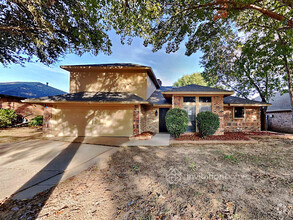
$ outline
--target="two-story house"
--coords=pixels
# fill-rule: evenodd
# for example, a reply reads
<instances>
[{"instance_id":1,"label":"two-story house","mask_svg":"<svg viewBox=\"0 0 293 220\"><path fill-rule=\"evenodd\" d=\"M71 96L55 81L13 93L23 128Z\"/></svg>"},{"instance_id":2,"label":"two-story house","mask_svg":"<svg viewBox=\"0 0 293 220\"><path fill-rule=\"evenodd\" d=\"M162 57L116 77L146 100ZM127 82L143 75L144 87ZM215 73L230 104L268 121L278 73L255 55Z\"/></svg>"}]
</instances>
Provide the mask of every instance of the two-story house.
<instances>
[{"instance_id":1,"label":"two-story house","mask_svg":"<svg viewBox=\"0 0 293 220\"><path fill-rule=\"evenodd\" d=\"M126 63L124 64L73 65L60 67L70 72L70 93L63 95L52 96L35 99L28 99L23 102L47 104L44 119L44 131L47 136L129 136L138 134L145 131L151 131L155 133L162 132L166 132L165 115L170 108L180 108L187 111L189 118L189 123L187 132L197 132L196 120L196 116L199 112L206 111L211 111L219 115L220 121L220 127L215 134L222 134L226 131L260 131L260 107L269 105L269 104L231 96L234 92L210 87L195 85L191 85L180 87L162 86L161 80L157 79L151 67Z\"/></svg>"}]
</instances>

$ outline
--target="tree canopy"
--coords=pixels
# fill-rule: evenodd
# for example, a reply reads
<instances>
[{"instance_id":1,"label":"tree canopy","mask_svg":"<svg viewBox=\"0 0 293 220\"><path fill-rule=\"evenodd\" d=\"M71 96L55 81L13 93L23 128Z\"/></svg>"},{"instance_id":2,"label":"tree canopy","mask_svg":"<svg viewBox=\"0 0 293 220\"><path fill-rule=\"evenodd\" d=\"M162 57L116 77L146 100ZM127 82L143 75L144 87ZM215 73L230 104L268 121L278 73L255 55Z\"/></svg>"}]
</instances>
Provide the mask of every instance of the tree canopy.
<instances>
[{"instance_id":1,"label":"tree canopy","mask_svg":"<svg viewBox=\"0 0 293 220\"><path fill-rule=\"evenodd\" d=\"M158 0L156 1L125 1L125 5L120 7L125 8L124 13L117 14L122 16L118 23L113 25L118 32L126 36L140 36L144 38L144 45L153 45L153 50L158 51L166 45L166 53L174 52L178 50L182 42L185 42L186 50L186 55L190 55L200 50L204 54L202 59L206 74L210 71L214 71L212 81L225 79L228 86L232 86L244 95L246 90L261 88L261 98L267 97L280 88L284 88L283 80L285 80L291 98L292 110L293 106L292 71L293 67L293 4L291 0L204 0L170 1ZM220 56L219 46L227 48ZM151 10L155 11L153 16L145 12ZM233 58L235 52L239 52L239 57ZM244 81L243 76L249 79Z\"/></svg>"},{"instance_id":2,"label":"tree canopy","mask_svg":"<svg viewBox=\"0 0 293 220\"><path fill-rule=\"evenodd\" d=\"M182 1L174 0L132 0L117 1L81 0L46 0L42 1L36 0L27 1L9 0L3 0L0 6L0 27L1 33L0 62L4 64L25 62L30 60L35 56L42 62L46 64L52 63L67 52L74 52L78 54L89 52L96 54L101 51L110 54L111 42L107 32L112 29L121 36L121 42L131 42L130 38L138 36L144 39L144 45L153 45L153 51L161 50L166 45L166 52L170 53L178 50L183 41L186 47L186 55L190 55L200 50L204 54L202 58L205 72L223 69L221 75L214 78L218 80L223 76L234 79L239 90L244 90L241 73L250 78L247 82L260 82L259 86L267 82L275 88L282 84L273 74L280 74L281 79L286 80L288 90L290 94L293 108L292 72L293 66L293 5L292 0L186 0ZM229 59L224 58L234 54L229 48L234 48L235 44L241 58ZM221 46L228 48L222 56L217 58ZM227 62L238 62L233 65ZM216 63L211 61L218 59ZM243 36L241 40L237 38ZM228 67L231 71L226 71Z\"/></svg>"},{"instance_id":3,"label":"tree canopy","mask_svg":"<svg viewBox=\"0 0 293 220\"><path fill-rule=\"evenodd\" d=\"M91 52L95 54L102 51L109 55L110 51L111 43L107 33L109 28L103 20L103 8L105 8L101 1L77 0L41 0L43 1L35 0L26 1L12 0L5 0L0 2L0 36L1 40L0 47L0 63L6 65L12 63L22 64L35 58L39 61L45 64L52 64L61 56L68 52L75 53L80 55L85 52Z\"/></svg>"},{"instance_id":4,"label":"tree canopy","mask_svg":"<svg viewBox=\"0 0 293 220\"><path fill-rule=\"evenodd\" d=\"M187 85L194 84L205 86L207 86L207 84L202 76L200 72L196 72L198 73L194 73L189 75L185 75L178 79L173 85L174 86L183 86Z\"/></svg>"}]
</instances>

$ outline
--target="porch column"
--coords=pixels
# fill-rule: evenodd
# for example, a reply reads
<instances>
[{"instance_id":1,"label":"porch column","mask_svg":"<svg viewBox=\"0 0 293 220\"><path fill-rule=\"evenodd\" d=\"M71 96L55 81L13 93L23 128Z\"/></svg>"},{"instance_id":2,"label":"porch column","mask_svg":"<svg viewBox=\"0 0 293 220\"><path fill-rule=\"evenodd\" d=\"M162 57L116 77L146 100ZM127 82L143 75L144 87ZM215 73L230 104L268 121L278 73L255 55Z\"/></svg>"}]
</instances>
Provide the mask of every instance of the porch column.
<instances>
[{"instance_id":1,"label":"porch column","mask_svg":"<svg viewBox=\"0 0 293 220\"><path fill-rule=\"evenodd\" d=\"M218 129L215 134L216 135L223 135L224 133L224 109L223 96L212 96L212 112L218 115L219 116L220 124Z\"/></svg>"},{"instance_id":2,"label":"porch column","mask_svg":"<svg viewBox=\"0 0 293 220\"><path fill-rule=\"evenodd\" d=\"M139 105L135 105L134 107L133 116L133 135L136 135L140 133L140 107Z\"/></svg>"}]
</instances>

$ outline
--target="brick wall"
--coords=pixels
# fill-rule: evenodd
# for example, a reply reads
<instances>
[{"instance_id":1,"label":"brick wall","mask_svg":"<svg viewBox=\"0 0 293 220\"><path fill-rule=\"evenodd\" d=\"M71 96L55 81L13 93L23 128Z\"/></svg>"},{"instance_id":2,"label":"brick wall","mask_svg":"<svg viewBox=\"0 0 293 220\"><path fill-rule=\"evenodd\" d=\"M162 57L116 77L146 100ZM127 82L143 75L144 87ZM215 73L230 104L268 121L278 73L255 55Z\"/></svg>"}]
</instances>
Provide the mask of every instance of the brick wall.
<instances>
[{"instance_id":1,"label":"brick wall","mask_svg":"<svg viewBox=\"0 0 293 220\"><path fill-rule=\"evenodd\" d=\"M267 113L268 117L268 129L270 130L284 132L293 133L293 126L291 116L292 118L292 113L288 111L289 112L283 112Z\"/></svg>"},{"instance_id":2,"label":"brick wall","mask_svg":"<svg viewBox=\"0 0 293 220\"><path fill-rule=\"evenodd\" d=\"M133 135L136 135L140 133L140 107L139 105L135 105L134 107L133 116Z\"/></svg>"},{"instance_id":3,"label":"brick wall","mask_svg":"<svg viewBox=\"0 0 293 220\"><path fill-rule=\"evenodd\" d=\"M215 135L223 135L224 133L224 111L223 100L223 96L212 96L212 112L218 115L219 116L220 124L219 128L216 132Z\"/></svg>"},{"instance_id":4,"label":"brick wall","mask_svg":"<svg viewBox=\"0 0 293 220\"><path fill-rule=\"evenodd\" d=\"M159 108L158 108L151 106L142 106L141 111L141 116L142 114L141 121L141 128L142 132L146 131L150 131L155 133L159 133ZM157 117L155 113L155 112L157 111Z\"/></svg>"},{"instance_id":5,"label":"brick wall","mask_svg":"<svg viewBox=\"0 0 293 220\"><path fill-rule=\"evenodd\" d=\"M183 96L173 96L172 101L173 101L172 104L172 108L178 108L183 109Z\"/></svg>"},{"instance_id":6,"label":"brick wall","mask_svg":"<svg viewBox=\"0 0 293 220\"><path fill-rule=\"evenodd\" d=\"M242 119L233 119L233 107L224 107L224 131L227 132L236 132L240 131L247 132L260 131L261 126L260 115L260 107L245 107L245 117Z\"/></svg>"},{"instance_id":7,"label":"brick wall","mask_svg":"<svg viewBox=\"0 0 293 220\"><path fill-rule=\"evenodd\" d=\"M8 109L12 109L19 115L27 119L28 120L30 120L35 117L39 115L43 115L44 111L44 105L26 103L22 103L20 99L12 98L7 98L5 97L0 99L0 108Z\"/></svg>"}]
</instances>

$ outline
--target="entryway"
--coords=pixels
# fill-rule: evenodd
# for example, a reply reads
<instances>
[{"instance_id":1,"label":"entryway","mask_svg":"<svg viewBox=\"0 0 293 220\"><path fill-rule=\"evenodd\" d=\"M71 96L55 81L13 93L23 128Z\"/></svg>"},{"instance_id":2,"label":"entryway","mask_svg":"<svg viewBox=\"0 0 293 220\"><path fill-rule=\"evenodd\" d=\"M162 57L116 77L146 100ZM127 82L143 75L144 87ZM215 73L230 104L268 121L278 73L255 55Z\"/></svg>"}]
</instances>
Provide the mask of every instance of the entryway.
<instances>
[{"instance_id":1,"label":"entryway","mask_svg":"<svg viewBox=\"0 0 293 220\"><path fill-rule=\"evenodd\" d=\"M169 109L170 108L159 108L159 132L167 132L166 122L165 120L166 114Z\"/></svg>"}]
</instances>

